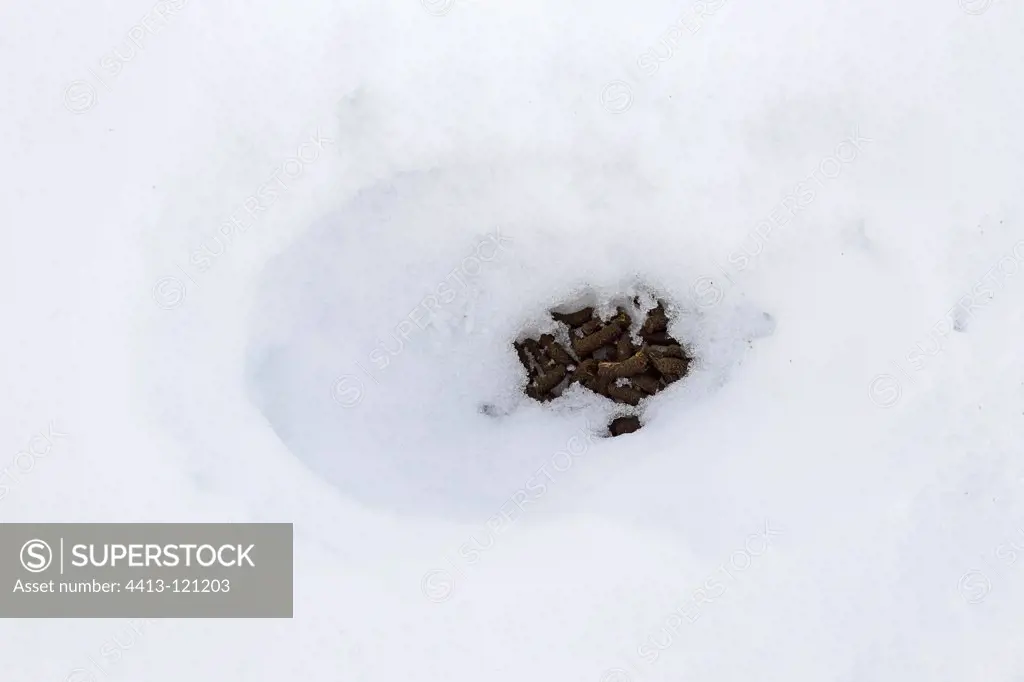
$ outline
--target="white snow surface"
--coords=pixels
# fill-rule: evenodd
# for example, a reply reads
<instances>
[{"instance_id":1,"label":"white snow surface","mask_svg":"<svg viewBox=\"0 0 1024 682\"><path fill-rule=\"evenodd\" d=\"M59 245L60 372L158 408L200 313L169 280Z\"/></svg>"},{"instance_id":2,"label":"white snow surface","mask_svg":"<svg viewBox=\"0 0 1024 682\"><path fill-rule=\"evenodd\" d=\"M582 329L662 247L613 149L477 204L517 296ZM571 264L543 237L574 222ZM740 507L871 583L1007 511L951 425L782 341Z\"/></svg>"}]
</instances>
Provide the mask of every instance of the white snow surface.
<instances>
[{"instance_id":1,"label":"white snow surface","mask_svg":"<svg viewBox=\"0 0 1024 682\"><path fill-rule=\"evenodd\" d=\"M0 522L283 521L295 523L294 618L281 620L5 620L0 627L0 679L15 681L549 680L553 682L1024 680L1024 437L1024 197L1024 4L1010 0L636 3L460 0L244 2L230 0L7 3L0 11L4 243ZM671 302L674 331L696 350L697 371L649 401L640 432L600 439L613 407L578 392L543 406L524 399L512 339L544 327L547 309L589 299L605 306L647 286ZM46 456L15 461L37 434L53 434Z\"/></svg>"}]
</instances>

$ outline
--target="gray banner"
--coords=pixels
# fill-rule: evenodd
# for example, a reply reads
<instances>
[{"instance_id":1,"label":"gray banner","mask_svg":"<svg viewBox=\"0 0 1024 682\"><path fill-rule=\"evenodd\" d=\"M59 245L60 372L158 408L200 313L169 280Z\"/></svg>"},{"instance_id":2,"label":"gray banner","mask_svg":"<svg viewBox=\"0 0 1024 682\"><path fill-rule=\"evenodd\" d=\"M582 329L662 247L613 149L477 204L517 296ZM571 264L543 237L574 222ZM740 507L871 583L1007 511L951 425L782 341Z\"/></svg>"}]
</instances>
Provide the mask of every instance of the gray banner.
<instances>
[{"instance_id":1,"label":"gray banner","mask_svg":"<svg viewBox=\"0 0 1024 682\"><path fill-rule=\"evenodd\" d=\"M291 618L293 614L293 524L206 524L184 523L96 524L7 524L0 524L0 618L179 618Z\"/></svg>"}]
</instances>

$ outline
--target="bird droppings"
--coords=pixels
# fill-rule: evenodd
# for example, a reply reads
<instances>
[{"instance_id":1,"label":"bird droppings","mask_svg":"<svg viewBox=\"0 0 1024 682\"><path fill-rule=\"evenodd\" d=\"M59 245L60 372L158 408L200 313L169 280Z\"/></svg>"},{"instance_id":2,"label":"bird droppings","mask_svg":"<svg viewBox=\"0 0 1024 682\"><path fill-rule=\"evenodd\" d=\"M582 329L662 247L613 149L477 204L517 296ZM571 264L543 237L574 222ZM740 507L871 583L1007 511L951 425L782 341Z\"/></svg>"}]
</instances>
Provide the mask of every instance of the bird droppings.
<instances>
[{"instance_id":1,"label":"bird droppings","mask_svg":"<svg viewBox=\"0 0 1024 682\"><path fill-rule=\"evenodd\" d=\"M687 375L693 359L680 342L667 331L669 320L664 302L658 301L655 307L646 312L642 320L637 320L621 305L610 318L601 319L591 306L567 313L551 312L552 319L562 327L558 334L546 333L536 338L524 338L514 342L513 347L528 376L524 391L527 396L542 403L556 399L574 383L616 403L634 407ZM636 431L641 425L637 416L615 418L609 426L609 434L616 436ZM556 336L568 339L567 345L559 341ZM634 304L639 308L639 300L634 298Z\"/></svg>"}]
</instances>

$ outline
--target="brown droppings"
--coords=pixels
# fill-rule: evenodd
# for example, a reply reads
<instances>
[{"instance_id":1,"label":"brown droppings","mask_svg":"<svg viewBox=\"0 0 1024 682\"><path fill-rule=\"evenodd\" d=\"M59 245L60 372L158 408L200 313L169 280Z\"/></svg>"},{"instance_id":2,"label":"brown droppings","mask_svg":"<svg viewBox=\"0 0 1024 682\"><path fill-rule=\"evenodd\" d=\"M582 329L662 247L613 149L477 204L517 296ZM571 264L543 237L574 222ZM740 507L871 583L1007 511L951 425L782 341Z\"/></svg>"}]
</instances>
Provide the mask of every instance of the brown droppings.
<instances>
[{"instance_id":1,"label":"brown droppings","mask_svg":"<svg viewBox=\"0 0 1024 682\"><path fill-rule=\"evenodd\" d=\"M597 374L598 360L591 358L583 361L578 365L574 371L570 381L581 381L586 378L596 378Z\"/></svg>"},{"instance_id":2,"label":"brown droppings","mask_svg":"<svg viewBox=\"0 0 1024 682\"><path fill-rule=\"evenodd\" d=\"M536 339L527 338L522 343L523 346L533 360L539 363L542 356L541 349Z\"/></svg>"},{"instance_id":3,"label":"brown droppings","mask_svg":"<svg viewBox=\"0 0 1024 682\"><path fill-rule=\"evenodd\" d=\"M587 336L595 332L601 328L603 324L599 319L593 318L577 328L573 329L572 337L577 338Z\"/></svg>"},{"instance_id":4,"label":"brown droppings","mask_svg":"<svg viewBox=\"0 0 1024 682\"><path fill-rule=\"evenodd\" d=\"M679 379L685 374L689 364L688 360L675 358L652 355L651 360L657 370L667 381L671 382Z\"/></svg>"},{"instance_id":5,"label":"brown droppings","mask_svg":"<svg viewBox=\"0 0 1024 682\"><path fill-rule=\"evenodd\" d=\"M528 352L525 346L519 342L515 342L514 345L517 355L521 363L525 368L527 370L528 374L533 371L533 366Z\"/></svg>"},{"instance_id":6,"label":"brown droppings","mask_svg":"<svg viewBox=\"0 0 1024 682\"><path fill-rule=\"evenodd\" d=\"M618 324L624 330L628 330L632 323L632 321L627 310L622 307L618 307L614 316L609 321L609 323Z\"/></svg>"},{"instance_id":7,"label":"brown droppings","mask_svg":"<svg viewBox=\"0 0 1024 682\"><path fill-rule=\"evenodd\" d=\"M552 312L552 318L557 321L563 323L572 328L579 327L590 321L593 317L594 311L593 307L586 307L577 311L568 313L562 313Z\"/></svg>"},{"instance_id":8,"label":"brown droppings","mask_svg":"<svg viewBox=\"0 0 1024 682\"><path fill-rule=\"evenodd\" d=\"M622 362L601 362L598 366L598 374L602 376L609 376L615 378L630 377L643 372L647 369L649 361L646 351L642 349L630 357Z\"/></svg>"},{"instance_id":9,"label":"brown droppings","mask_svg":"<svg viewBox=\"0 0 1024 682\"><path fill-rule=\"evenodd\" d=\"M667 330L668 321L666 313L662 302L659 301L656 307L647 313L647 316L642 325L640 332L643 337L657 332L662 332Z\"/></svg>"},{"instance_id":10,"label":"brown droppings","mask_svg":"<svg viewBox=\"0 0 1024 682\"><path fill-rule=\"evenodd\" d=\"M653 376L648 373L646 373L631 377L632 384L646 393L652 395L658 392L661 388L659 378L658 376Z\"/></svg>"},{"instance_id":11,"label":"brown droppings","mask_svg":"<svg viewBox=\"0 0 1024 682\"><path fill-rule=\"evenodd\" d=\"M588 377L582 382L585 387L594 392L605 397L611 397L608 391L611 385L612 379L608 377L602 377L597 376L593 377Z\"/></svg>"},{"instance_id":12,"label":"brown droppings","mask_svg":"<svg viewBox=\"0 0 1024 682\"><path fill-rule=\"evenodd\" d=\"M554 321L566 325L569 341L568 347L556 340L556 334L546 333L535 339L527 339L513 344L520 361L527 370L529 380L525 390L526 395L543 403L559 397L566 388L577 383L584 388L621 404L635 406L686 375L692 360L680 342L667 332L669 321L664 302L658 301L657 306L646 314L639 327L640 346L633 339L629 330L637 330L629 313L624 307L618 307L614 315L604 321L598 318L592 306L568 313L550 313ZM640 428L639 417L619 417L608 427L613 436L630 433ZM639 308L638 298L632 301Z\"/></svg>"},{"instance_id":13,"label":"brown droppings","mask_svg":"<svg viewBox=\"0 0 1024 682\"><path fill-rule=\"evenodd\" d=\"M623 435L637 431L641 426L639 418L635 416L626 416L613 419L609 426L609 431L612 437Z\"/></svg>"},{"instance_id":14,"label":"brown droppings","mask_svg":"<svg viewBox=\"0 0 1024 682\"><path fill-rule=\"evenodd\" d=\"M549 334L541 335L540 341L540 345L555 362L566 365L575 364L576 360L568 352L563 345L556 341L553 336Z\"/></svg>"},{"instance_id":15,"label":"brown droppings","mask_svg":"<svg viewBox=\"0 0 1024 682\"><path fill-rule=\"evenodd\" d=\"M658 345L669 345L677 343L666 331L659 331L647 333L641 332L641 336L647 344Z\"/></svg>"},{"instance_id":16,"label":"brown droppings","mask_svg":"<svg viewBox=\"0 0 1024 682\"><path fill-rule=\"evenodd\" d=\"M622 326L614 322L610 322L595 332L581 338L573 339L572 346L577 356L582 358L590 355L599 348L615 341L623 332Z\"/></svg>"},{"instance_id":17,"label":"brown droppings","mask_svg":"<svg viewBox=\"0 0 1024 682\"><path fill-rule=\"evenodd\" d=\"M681 359L687 357L682 347L677 344L665 346L657 345L653 345L649 347L650 351L664 357L680 358Z\"/></svg>"},{"instance_id":18,"label":"brown droppings","mask_svg":"<svg viewBox=\"0 0 1024 682\"><path fill-rule=\"evenodd\" d=\"M616 342L616 361L623 361L629 358L635 354L637 350L628 334L621 334Z\"/></svg>"},{"instance_id":19,"label":"brown droppings","mask_svg":"<svg viewBox=\"0 0 1024 682\"><path fill-rule=\"evenodd\" d=\"M644 393L628 384L621 386L615 383L609 383L605 392L606 395L617 402L625 403L634 406L638 405L640 401L645 397Z\"/></svg>"},{"instance_id":20,"label":"brown droppings","mask_svg":"<svg viewBox=\"0 0 1024 682\"><path fill-rule=\"evenodd\" d=\"M538 376L534 384L541 395L545 395L551 392L566 376L567 370L564 365L555 365L552 369Z\"/></svg>"}]
</instances>

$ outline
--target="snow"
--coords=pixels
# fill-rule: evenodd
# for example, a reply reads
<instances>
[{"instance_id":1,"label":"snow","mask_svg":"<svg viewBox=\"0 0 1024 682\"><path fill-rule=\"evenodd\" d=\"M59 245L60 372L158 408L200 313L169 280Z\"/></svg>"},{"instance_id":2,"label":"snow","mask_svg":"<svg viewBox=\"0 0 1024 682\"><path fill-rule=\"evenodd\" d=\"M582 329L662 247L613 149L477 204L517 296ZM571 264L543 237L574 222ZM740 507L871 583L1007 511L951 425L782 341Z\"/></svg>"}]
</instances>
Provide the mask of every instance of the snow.
<instances>
[{"instance_id":1,"label":"snow","mask_svg":"<svg viewBox=\"0 0 1024 682\"><path fill-rule=\"evenodd\" d=\"M290 620L9 620L0 628L4 680L572 680L616 682L675 680L1020 680L1024 535L1021 353L1024 239L1019 181L1024 171L1022 5L1007 0L778 2L501 3L490 0L265 3L107 0L99 5L10 3L1 10L4 97L0 142L6 161L1 276L5 286L0 521L294 521L295 617ZM513 338L542 328L546 309L590 297L604 304L643 286L664 294L674 306L673 331L696 347L700 369L650 401L641 431L614 440L596 437L612 410L581 392L542 407L520 396Z\"/></svg>"}]
</instances>

